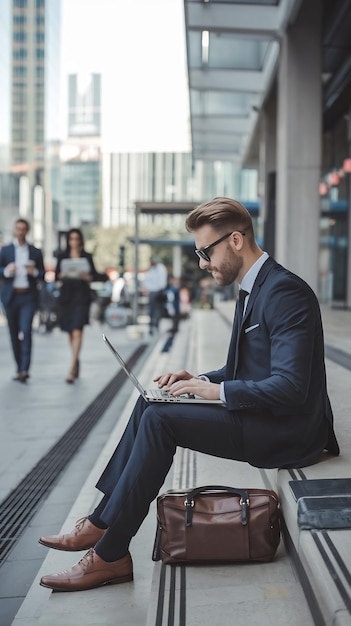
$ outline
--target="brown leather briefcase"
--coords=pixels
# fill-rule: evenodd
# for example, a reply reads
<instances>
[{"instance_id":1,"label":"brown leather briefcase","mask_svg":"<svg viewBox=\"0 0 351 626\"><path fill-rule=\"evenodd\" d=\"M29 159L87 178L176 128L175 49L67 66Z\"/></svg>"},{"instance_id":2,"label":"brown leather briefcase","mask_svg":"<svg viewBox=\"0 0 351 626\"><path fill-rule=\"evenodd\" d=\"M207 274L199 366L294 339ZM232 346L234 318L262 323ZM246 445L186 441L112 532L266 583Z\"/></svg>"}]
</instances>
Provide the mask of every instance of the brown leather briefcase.
<instances>
[{"instance_id":1,"label":"brown leather briefcase","mask_svg":"<svg viewBox=\"0 0 351 626\"><path fill-rule=\"evenodd\" d=\"M169 490L157 497L157 529L152 560L161 560L165 563L207 563L261 561L269 561L273 559L280 540L280 520L278 496L274 491L254 488L244 489L222 486L210 485L182 491Z\"/></svg>"}]
</instances>

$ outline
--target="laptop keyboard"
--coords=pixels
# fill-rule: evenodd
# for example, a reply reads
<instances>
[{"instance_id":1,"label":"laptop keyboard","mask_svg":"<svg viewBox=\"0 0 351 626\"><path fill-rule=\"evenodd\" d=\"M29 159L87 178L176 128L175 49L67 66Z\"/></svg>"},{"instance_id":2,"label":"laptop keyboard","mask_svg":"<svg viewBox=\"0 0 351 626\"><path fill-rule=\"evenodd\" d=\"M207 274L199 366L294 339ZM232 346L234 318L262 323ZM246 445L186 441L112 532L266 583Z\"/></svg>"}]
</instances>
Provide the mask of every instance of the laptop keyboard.
<instances>
[{"instance_id":1,"label":"laptop keyboard","mask_svg":"<svg viewBox=\"0 0 351 626\"><path fill-rule=\"evenodd\" d=\"M148 394L154 398L166 398L173 397L167 391L160 389L150 389L148 392Z\"/></svg>"},{"instance_id":2,"label":"laptop keyboard","mask_svg":"<svg viewBox=\"0 0 351 626\"><path fill-rule=\"evenodd\" d=\"M177 397L164 390L160 389L152 389L148 390L148 395L155 399L166 399L168 398L174 401L178 401L182 398L190 399L194 399L196 397L192 394L181 394L183 395Z\"/></svg>"}]
</instances>

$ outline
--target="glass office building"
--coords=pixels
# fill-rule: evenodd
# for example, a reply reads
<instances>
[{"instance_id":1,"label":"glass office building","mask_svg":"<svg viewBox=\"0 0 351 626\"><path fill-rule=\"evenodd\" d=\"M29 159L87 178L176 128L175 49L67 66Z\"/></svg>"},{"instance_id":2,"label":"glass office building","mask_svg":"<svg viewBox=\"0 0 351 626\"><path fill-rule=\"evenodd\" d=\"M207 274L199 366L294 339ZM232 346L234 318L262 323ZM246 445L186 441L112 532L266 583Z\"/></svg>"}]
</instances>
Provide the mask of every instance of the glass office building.
<instances>
[{"instance_id":1,"label":"glass office building","mask_svg":"<svg viewBox=\"0 0 351 626\"><path fill-rule=\"evenodd\" d=\"M52 153L48 148L49 144L59 137L60 34L61 10L61 0L2 0L0 4L0 34L1 38L0 61L0 80L1 100L0 133L1 202L6 211L1 211L1 229L6 236L11 233L13 221L19 214L26 217L35 224L34 235L37 244L50 243L51 236L45 237L52 229L52 205L55 200L52 196L50 174ZM34 190L39 186L42 188L40 194Z\"/></svg>"},{"instance_id":2,"label":"glass office building","mask_svg":"<svg viewBox=\"0 0 351 626\"><path fill-rule=\"evenodd\" d=\"M244 201L257 200L257 170L241 170L232 162L212 161L193 161L191 153L169 153L120 153L103 155L102 173L103 179L102 194L102 226L108 227L134 223L134 207L136 201L149 202L200 202L215 196L223 195L240 198ZM144 219L152 219L150 215ZM183 224L184 219L180 216Z\"/></svg>"},{"instance_id":3,"label":"glass office building","mask_svg":"<svg viewBox=\"0 0 351 626\"><path fill-rule=\"evenodd\" d=\"M101 199L101 74L70 74L68 78L68 136L61 149L61 188L66 226L79 226L83 224L100 224ZM66 227L61 221L61 228Z\"/></svg>"},{"instance_id":4,"label":"glass office building","mask_svg":"<svg viewBox=\"0 0 351 626\"><path fill-rule=\"evenodd\" d=\"M1 97L0 100L0 203L1 207L0 214L0 245L10 237L12 228L12 217L15 207L18 207L18 185L16 185L10 172L11 128L11 109L10 105L11 81L11 16L12 0L1 0L0 5L0 90Z\"/></svg>"}]
</instances>

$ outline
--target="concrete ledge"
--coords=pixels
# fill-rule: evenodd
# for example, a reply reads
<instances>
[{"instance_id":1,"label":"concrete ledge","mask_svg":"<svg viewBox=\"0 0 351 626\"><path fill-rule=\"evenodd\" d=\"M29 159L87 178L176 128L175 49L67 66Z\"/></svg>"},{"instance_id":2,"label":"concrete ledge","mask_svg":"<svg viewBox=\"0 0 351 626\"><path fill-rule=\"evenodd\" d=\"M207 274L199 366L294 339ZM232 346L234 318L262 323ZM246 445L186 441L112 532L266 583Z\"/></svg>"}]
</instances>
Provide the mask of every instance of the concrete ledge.
<instances>
[{"instance_id":1,"label":"concrete ledge","mask_svg":"<svg viewBox=\"0 0 351 626\"><path fill-rule=\"evenodd\" d=\"M276 558L272 563L178 569L151 562L151 555L156 523L154 505L131 546L136 574L134 583L88 591L61 595L39 587L38 583L41 575L70 567L81 556L50 550L14 621L14 626L57 626L76 626L77 620L89 625L118 623L136 626L162 626L169 623L170 611L174 625L211 626L215 623L232 624L234 614L237 626L245 626L250 623L302 626L350 626L351 622L351 531L300 531L297 525L297 506L288 483L294 478L351 477L351 423L349 419L350 394L349 372L336 364L327 362L328 386L336 421L336 433L341 443L342 455L337 458L325 456L319 464L292 473L286 470L258 470L246 464L218 459L186 450L178 449L173 470L162 490L217 482L240 487L260 486L275 489L280 496L285 528L285 542L281 542ZM183 323L169 353L161 353L162 336L143 368L141 381L149 385L156 371L184 368L197 372L205 363L209 368L223 365L229 340L230 326L221 321L216 311L194 311L193 318ZM62 528L62 532L70 530L77 519L91 510L99 499L94 485L121 436L137 396L132 389L130 398L102 453L94 464L78 498ZM233 304L227 304L228 315L232 314ZM163 601L161 606L160 581L163 585ZM333 335L329 332L328 339L331 344ZM114 411L113 402L109 410Z\"/></svg>"},{"instance_id":2,"label":"concrete ledge","mask_svg":"<svg viewBox=\"0 0 351 626\"><path fill-rule=\"evenodd\" d=\"M269 485L278 492L283 516L285 541L306 596L316 624L323 626L331 625L350 626L351 622L351 529L310 531L299 529L297 521L297 504L290 488L289 481L303 479L347 478L351 476L351 430L350 413L351 395L349 370L327 359L326 363L329 394L334 413L335 429L341 448L340 457L323 456L319 463L300 470L262 470L265 486ZM351 353L351 316L349 311L337 311L325 306L322 310L325 338L327 344ZM232 313L229 304L220 304L222 316L231 321Z\"/></svg>"},{"instance_id":3,"label":"concrete ledge","mask_svg":"<svg viewBox=\"0 0 351 626\"><path fill-rule=\"evenodd\" d=\"M297 520L297 504L289 485L290 480L310 479L347 478L351 476L351 429L349 410L351 398L349 378L350 374L348 370L327 360L328 389L334 413L335 427L341 450L339 458L326 454L314 465L297 470L279 470L277 477L277 488L285 524L285 535L290 554L297 570L317 623L322 625L351 624L351 529L333 530L300 530ZM339 318L341 324L338 330L341 335L346 328L342 326L345 316ZM327 329L328 339L330 343L333 337L329 325ZM330 318L330 311L325 317Z\"/></svg>"},{"instance_id":4,"label":"concrete ledge","mask_svg":"<svg viewBox=\"0 0 351 626\"><path fill-rule=\"evenodd\" d=\"M314 624L301 587L293 571L283 541L281 541L274 562L261 564L253 563L229 565L174 566L155 564L146 626L168 626L169 622L177 626L209 626L233 623L233 615L237 626L251 624L270 625L274 622L278 625L287 624L291 626L308 626ZM172 488L181 489L196 485L217 484L245 487L277 488L277 470L259 470L248 464L214 457L188 450L179 449L176 455ZM215 354L214 367L224 363L231 327L213 315L204 317L199 310L195 317L188 367L189 371L199 371L200 364L207 363ZM221 331L214 336L212 324L215 320ZM233 311L233 305L225 302L228 315ZM223 345L217 345L220 339Z\"/></svg>"},{"instance_id":5,"label":"concrete ledge","mask_svg":"<svg viewBox=\"0 0 351 626\"><path fill-rule=\"evenodd\" d=\"M316 623L328 625L333 625L342 617L342 624L351 624L351 529L323 530L300 530L297 519L297 510L298 504L292 492L289 484L290 480L325 478L343 478L348 476L350 466L347 458L337 459L326 456L319 464L298 471L280 470L278 474L278 489L284 521L284 532L289 551L298 573Z\"/></svg>"}]
</instances>

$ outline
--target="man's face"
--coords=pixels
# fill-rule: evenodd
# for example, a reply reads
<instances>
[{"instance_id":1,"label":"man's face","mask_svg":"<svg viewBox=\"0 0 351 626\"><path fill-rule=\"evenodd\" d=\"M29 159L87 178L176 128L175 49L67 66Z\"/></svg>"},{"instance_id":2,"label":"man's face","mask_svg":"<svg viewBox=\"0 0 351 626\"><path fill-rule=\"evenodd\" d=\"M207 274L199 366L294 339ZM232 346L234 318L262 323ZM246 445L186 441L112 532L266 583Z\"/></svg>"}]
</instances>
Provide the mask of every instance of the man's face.
<instances>
[{"instance_id":1,"label":"man's face","mask_svg":"<svg viewBox=\"0 0 351 626\"><path fill-rule=\"evenodd\" d=\"M211 261L200 258L198 267L211 273L217 284L221 286L225 286L234 282L237 278L243 265L243 259L236 253L235 248L232 244L230 236L207 251ZM214 231L212 227L206 225L198 229L194 234L195 236L196 248L201 249L206 247L220 238L219 232Z\"/></svg>"},{"instance_id":2,"label":"man's face","mask_svg":"<svg viewBox=\"0 0 351 626\"><path fill-rule=\"evenodd\" d=\"M26 237L28 230L27 225L23 222L19 222L15 224L15 226L14 233L20 244L25 242Z\"/></svg>"}]
</instances>

